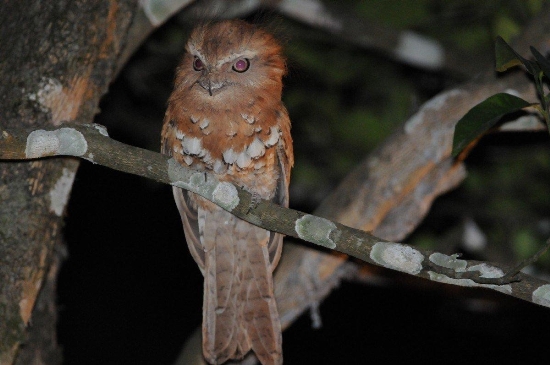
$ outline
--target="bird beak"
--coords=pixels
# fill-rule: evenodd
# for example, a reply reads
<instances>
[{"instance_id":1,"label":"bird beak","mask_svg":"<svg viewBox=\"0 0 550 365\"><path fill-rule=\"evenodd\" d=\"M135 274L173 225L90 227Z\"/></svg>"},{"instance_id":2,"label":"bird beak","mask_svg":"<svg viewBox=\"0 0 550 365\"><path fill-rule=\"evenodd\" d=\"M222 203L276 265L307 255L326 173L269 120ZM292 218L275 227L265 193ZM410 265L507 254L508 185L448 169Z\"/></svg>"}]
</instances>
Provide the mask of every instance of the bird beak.
<instances>
[{"instance_id":1,"label":"bird beak","mask_svg":"<svg viewBox=\"0 0 550 365\"><path fill-rule=\"evenodd\" d=\"M224 87L225 85L221 82L216 82L216 81L215 77L213 82L212 79L212 74L208 72L205 72L198 80L197 82L201 87L207 91L210 96L213 96L214 92Z\"/></svg>"},{"instance_id":2,"label":"bird beak","mask_svg":"<svg viewBox=\"0 0 550 365\"><path fill-rule=\"evenodd\" d=\"M210 78L208 78L208 91L210 96L214 95L212 93L212 86Z\"/></svg>"}]
</instances>

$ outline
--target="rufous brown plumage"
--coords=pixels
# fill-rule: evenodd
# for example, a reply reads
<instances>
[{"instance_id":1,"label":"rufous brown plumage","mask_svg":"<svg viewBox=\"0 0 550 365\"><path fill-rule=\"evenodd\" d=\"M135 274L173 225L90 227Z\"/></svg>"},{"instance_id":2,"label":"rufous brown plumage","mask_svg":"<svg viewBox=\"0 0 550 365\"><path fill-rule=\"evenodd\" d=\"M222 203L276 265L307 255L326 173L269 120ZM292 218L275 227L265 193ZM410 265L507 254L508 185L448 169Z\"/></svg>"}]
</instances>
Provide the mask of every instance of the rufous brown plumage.
<instances>
[{"instance_id":1,"label":"rufous brown plumage","mask_svg":"<svg viewBox=\"0 0 550 365\"><path fill-rule=\"evenodd\" d=\"M215 173L221 181L227 181L245 189L256 196L287 206L290 171L294 161L289 116L281 100L282 82L286 67L280 44L266 31L239 19L199 25L192 33L186 47L186 53L176 72L174 91L170 97L162 131L162 152L171 156L182 166ZM207 361L213 364L220 364L228 360L241 358L252 349L264 365L282 363L282 336L274 294L272 273L281 257L282 236L245 222L201 197L178 188L173 188L174 197L181 216L189 249L204 276L203 327L203 353Z\"/></svg>"}]
</instances>

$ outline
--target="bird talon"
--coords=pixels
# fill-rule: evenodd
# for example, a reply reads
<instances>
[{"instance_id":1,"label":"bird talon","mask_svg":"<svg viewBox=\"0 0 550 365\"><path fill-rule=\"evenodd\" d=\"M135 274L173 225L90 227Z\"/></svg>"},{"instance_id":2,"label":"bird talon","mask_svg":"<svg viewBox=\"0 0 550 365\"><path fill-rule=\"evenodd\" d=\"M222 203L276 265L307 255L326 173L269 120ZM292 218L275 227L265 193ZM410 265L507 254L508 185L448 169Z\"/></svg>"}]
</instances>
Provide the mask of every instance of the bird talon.
<instances>
[{"instance_id":1,"label":"bird talon","mask_svg":"<svg viewBox=\"0 0 550 365\"><path fill-rule=\"evenodd\" d=\"M261 197L258 193L254 193L254 192L250 195L252 195L251 199L247 212L248 213L253 209L254 209L258 206L261 201Z\"/></svg>"}]
</instances>

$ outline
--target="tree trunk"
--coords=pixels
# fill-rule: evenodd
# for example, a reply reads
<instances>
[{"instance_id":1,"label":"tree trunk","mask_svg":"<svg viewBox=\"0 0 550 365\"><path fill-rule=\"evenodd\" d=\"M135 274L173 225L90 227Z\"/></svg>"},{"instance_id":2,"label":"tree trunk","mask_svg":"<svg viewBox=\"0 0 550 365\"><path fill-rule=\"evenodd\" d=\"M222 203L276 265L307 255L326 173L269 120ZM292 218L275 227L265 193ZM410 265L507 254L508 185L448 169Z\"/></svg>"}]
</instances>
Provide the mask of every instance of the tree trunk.
<instances>
[{"instance_id":1,"label":"tree trunk","mask_svg":"<svg viewBox=\"0 0 550 365\"><path fill-rule=\"evenodd\" d=\"M59 125L70 119L90 123L97 112L99 101L114 76L133 16L137 9L137 1L79 0L44 1L36 0L5 0L0 6L0 123L1 127ZM71 159L53 159L31 162L0 162L0 364L52 364L61 362L55 335L55 281L59 265L58 247L61 242L64 211L79 161Z\"/></svg>"}]
</instances>

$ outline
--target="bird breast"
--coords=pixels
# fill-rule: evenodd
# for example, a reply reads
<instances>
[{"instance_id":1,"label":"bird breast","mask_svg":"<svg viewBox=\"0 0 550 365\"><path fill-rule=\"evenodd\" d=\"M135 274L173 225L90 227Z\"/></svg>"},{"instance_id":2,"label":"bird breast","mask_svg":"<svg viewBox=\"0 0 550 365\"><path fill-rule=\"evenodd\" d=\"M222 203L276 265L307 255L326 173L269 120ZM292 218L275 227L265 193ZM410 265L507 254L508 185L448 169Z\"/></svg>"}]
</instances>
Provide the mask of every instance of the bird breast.
<instances>
[{"instance_id":1,"label":"bird breast","mask_svg":"<svg viewBox=\"0 0 550 365\"><path fill-rule=\"evenodd\" d=\"M172 139L172 154L178 162L199 170L210 170L219 175L220 179L232 182L266 199L272 198L275 192L279 175L279 170L277 156L277 146L281 137L281 130L279 124L281 113L276 111L263 110L255 113L252 107L252 112L232 112L228 110L215 112L211 109L206 113L200 110L185 113L177 112L178 106L171 105L168 112L173 116L165 133L167 138Z\"/></svg>"}]
</instances>

